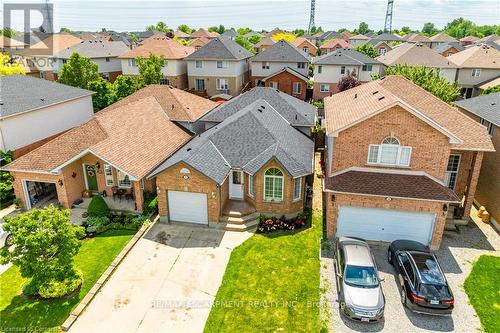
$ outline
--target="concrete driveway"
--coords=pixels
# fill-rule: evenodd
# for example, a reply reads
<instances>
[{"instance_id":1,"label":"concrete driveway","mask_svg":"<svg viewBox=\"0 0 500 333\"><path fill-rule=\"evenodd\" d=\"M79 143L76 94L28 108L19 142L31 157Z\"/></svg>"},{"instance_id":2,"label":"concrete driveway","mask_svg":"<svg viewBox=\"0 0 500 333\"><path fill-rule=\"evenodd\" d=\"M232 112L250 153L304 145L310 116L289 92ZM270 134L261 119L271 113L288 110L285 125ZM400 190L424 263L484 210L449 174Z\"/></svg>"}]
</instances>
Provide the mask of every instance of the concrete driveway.
<instances>
[{"instance_id":1,"label":"concrete driveway","mask_svg":"<svg viewBox=\"0 0 500 333\"><path fill-rule=\"evenodd\" d=\"M384 319L380 323L370 324L351 321L339 314L337 298L337 287L334 278L333 260L330 255L325 255L322 259L322 285L329 289L324 296L330 307L330 330L334 332L473 332L480 331L481 324L474 309L469 303L468 298L463 289L463 284L471 270L472 264L479 256L484 254L500 256L500 237L490 225L472 222L462 227L456 232L446 232L443 238L441 249L435 252L454 294L455 302L455 307L451 317L443 317L418 314L411 312L402 306L394 269L387 261L387 245L371 245L381 278L386 279L381 283L386 299L386 303Z\"/></svg>"},{"instance_id":2,"label":"concrete driveway","mask_svg":"<svg viewBox=\"0 0 500 333\"><path fill-rule=\"evenodd\" d=\"M88 307L70 329L70 333L105 332L109 333L118 332L122 333L133 332L202 332L230 256L231 250L253 235L248 232L231 232L196 226L156 223L134 247Z\"/></svg>"}]
</instances>

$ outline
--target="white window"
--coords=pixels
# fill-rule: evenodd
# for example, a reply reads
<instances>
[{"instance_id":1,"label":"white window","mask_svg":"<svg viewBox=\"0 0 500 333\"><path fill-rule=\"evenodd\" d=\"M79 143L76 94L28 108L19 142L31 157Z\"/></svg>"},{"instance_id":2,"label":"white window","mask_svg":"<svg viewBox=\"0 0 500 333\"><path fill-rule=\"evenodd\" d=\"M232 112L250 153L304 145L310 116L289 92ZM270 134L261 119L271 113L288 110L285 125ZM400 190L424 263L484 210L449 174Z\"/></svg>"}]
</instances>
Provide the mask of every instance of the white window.
<instances>
[{"instance_id":1,"label":"white window","mask_svg":"<svg viewBox=\"0 0 500 333\"><path fill-rule=\"evenodd\" d=\"M378 54L380 55L384 55L386 52L386 48L382 47L380 49L379 47Z\"/></svg>"},{"instance_id":2,"label":"white window","mask_svg":"<svg viewBox=\"0 0 500 333\"><path fill-rule=\"evenodd\" d=\"M135 67L137 66L136 61L136 59L128 59L128 66L131 67Z\"/></svg>"},{"instance_id":3,"label":"white window","mask_svg":"<svg viewBox=\"0 0 500 333\"><path fill-rule=\"evenodd\" d=\"M110 77L109 73L102 73L103 80L104 79L108 81L110 81Z\"/></svg>"},{"instance_id":4,"label":"white window","mask_svg":"<svg viewBox=\"0 0 500 333\"><path fill-rule=\"evenodd\" d=\"M481 121L481 124L487 127L488 133L491 137L493 135L494 127L493 123L490 122L482 118L481 117L480 123Z\"/></svg>"},{"instance_id":5,"label":"white window","mask_svg":"<svg viewBox=\"0 0 500 333\"><path fill-rule=\"evenodd\" d=\"M396 138L391 136L383 140L380 145L372 144L369 145L367 164L372 164L385 165L396 166L409 166L411 158L411 147L401 146L399 140Z\"/></svg>"},{"instance_id":6,"label":"white window","mask_svg":"<svg viewBox=\"0 0 500 333\"><path fill-rule=\"evenodd\" d=\"M117 170L117 174L118 186L122 188L131 188L132 184L129 175L128 175L124 173L119 170Z\"/></svg>"},{"instance_id":7,"label":"white window","mask_svg":"<svg viewBox=\"0 0 500 333\"><path fill-rule=\"evenodd\" d=\"M301 182L302 178L300 177L294 179L294 194L293 199L295 200L299 200L301 197L301 192L302 187Z\"/></svg>"},{"instance_id":8,"label":"white window","mask_svg":"<svg viewBox=\"0 0 500 333\"><path fill-rule=\"evenodd\" d=\"M205 89L205 83L204 79L196 79L195 82L195 86L197 91L204 91Z\"/></svg>"},{"instance_id":9,"label":"white window","mask_svg":"<svg viewBox=\"0 0 500 333\"><path fill-rule=\"evenodd\" d=\"M265 174L264 191L264 200L268 200L281 201L283 197L283 173L279 169L275 168L271 168L266 170Z\"/></svg>"},{"instance_id":10,"label":"white window","mask_svg":"<svg viewBox=\"0 0 500 333\"><path fill-rule=\"evenodd\" d=\"M300 82L293 82L293 93L296 94L300 94L301 92L302 83Z\"/></svg>"},{"instance_id":11,"label":"white window","mask_svg":"<svg viewBox=\"0 0 500 333\"><path fill-rule=\"evenodd\" d=\"M199 50L201 47L202 46L195 46L195 51Z\"/></svg>"},{"instance_id":12,"label":"white window","mask_svg":"<svg viewBox=\"0 0 500 333\"><path fill-rule=\"evenodd\" d=\"M225 60L221 60L223 61L217 61L217 68L228 68L229 66L229 61Z\"/></svg>"},{"instance_id":13,"label":"white window","mask_svg":"<svg viewBox=\"0 0 500 333\"><path fill-rule=\"evenodd\" d=\"M346 72L346 66L341 66L340 74L341 72L341 74L345 74Z\"/></svg>"},{"instance_id":14,"label":"white window","mask_svg":"<svg viewBox=\"0 0 500 333\"><path fill-rule=\"evenodd\" d=\"M330 87L329 84L320 84L320 92L328 92L330 91Z\"/></svg>"},{"instance_id":15,"label":"white window","mask_svg":"<svg viewBox=\"0 0 500 333\"><path fill-rule=\"evenodd\" d=\"M449 52L448 51L447 56L450 56L454 54L454 52Z\"/></svg>"},{"instance_id":16,"label":"white window","mask_svg":"<svg viewBox=\"0 0 500 333\"><path fill-rule=\"evenodd\" d=\"M106 164L104 164L104 170L106 186L110 187L114 185L113 173L112 168L110 165Z\"/></svg>"},{"instance_id":17,"label":"white window","mask_svg":"<svg viewBox=\"0 0 500 333\"><path fill-rule=\"evenodd\" d=\"M309 49L306 45L305 47L304 45L303 50L305 53L309 53Z\"/></svg>"},{"instance_id":18,"label":"white window","mask_svg":"<svg viewBox=\"0 0 500 333\"><path fill-rule=\"evenodd\" d=\"M306 64L305 62L300 62L298 63L297 64L297 68L302 69L304 69Z\"/></svg>"},{"instance_id":19,"label":"white window","mask_svg":"<svg viewBox=\"0 0 500 333\"><path fill-rule=\"evenodd\" d=\"M216 79L216 89L219 90L227 90L229 89L228 84L228 80L226 79Z\"/></svg>"},{"instance_id":20,"label":"white window","mask_svg":"<svg viewBox=\"0 0 500 333\"><path fill-rule=\"evenodd\" d=\"M318 65L317 68L317 72L318 74L322 73L322 65Z\"/></svg>"},{"instance_id":21,"label":"white window","mask_svg":"<svg viewBox=\"0 0 500 333\"><path fill-rule=\"evenodd\" d=\"M106 57L105 60L106 62L110 62L110 58L108 57Z\"/></svg>"},{"instance_id":22,"label":"white window","mask_svg":"<svg viewBox=\"0 0 500 333\"><path fill-rule=\"evenodd\" d=\"M372 65L370 64L366 64L368 65L363 65L362 67L362 71L372 71Z\"/></svg>"},{"instance_id":23,"label":"white window","mask_svg":"<svg viewBox=\"0 0 500 333\"><path fill-rule=\"evenodd\" d=\"M195 63L195 67L198 68L202 68L203 66L203 61L201 60L196 60Z\"/></svg>"},{"instance_id":24,"label":"white window","mask_svg":"<svg viewBox=\"0 0 500 333\"><path fill-rule=\"evenodd\" d=\"M254 179L253 175L249 175L248 190L248 194L250 197L254 197Z\"/></svg>"},{"instance_id":25,"label":"white window","mask_svg":"<svg viewBox=\"0 0 500 333\"><path fill-rule=\"evenodd\" d=\"M275 89L278 89L278 83L276 82L271 82L270 81L269 86Z\"/></svg>"},{"instance_id":26,"label":"white window","mask_svg":"<svg viewBox=\"0 0 500 333\"><path fill-rule=\"evenodd\" d=\"M481 71L481 69L472 69L471 76L474 77L480 77Z\"/></svg>"},{"instance_id":27,"label":"white window","mask_svg":"<svg viewBox=\"0 0 500 333\"><path fill-rule=\"evenodd\" d=\"M447 187L453 190L454 190L456 183L460 161L460 155L458 154L451 154L448 162L447 169L445 177L445 183Z\"/></svg>"},{"instance_id":28,"label":"white window","mask_svg":"<svg viewBox=\"0 0 500 333\"><path fill-rule=\"evenodd\" d=\"M262 69L269 69L270 67L270 66L269 62L262 62Z\"/></svg>"}]
</instances>

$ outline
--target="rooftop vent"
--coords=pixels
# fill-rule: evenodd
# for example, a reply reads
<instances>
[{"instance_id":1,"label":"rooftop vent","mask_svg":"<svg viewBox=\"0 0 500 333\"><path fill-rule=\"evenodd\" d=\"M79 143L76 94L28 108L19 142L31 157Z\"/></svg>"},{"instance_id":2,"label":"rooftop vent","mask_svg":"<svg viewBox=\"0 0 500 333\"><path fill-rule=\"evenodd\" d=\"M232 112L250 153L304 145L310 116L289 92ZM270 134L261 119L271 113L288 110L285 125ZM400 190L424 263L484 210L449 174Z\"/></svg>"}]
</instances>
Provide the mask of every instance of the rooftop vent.
<instances>
[{"instance_id":1,"label":"rooftop vent","mask_svg":"<svg viewBox=\"0 0 500 333\"><path fill-rule=\"evenodd\" d=\"M378 98L379 101L385 98L385 96L382 96Z\"/></svg>"},{"instance_id":2,"label":"rooftop vent","mask_svg":"<svg viewBox=\"0 0 500 333\"><path fill-rule=\"evenodd\" d=\"M259 108L256 110L259 111L261 114L263 111L263 110Z\"/></svg>"},{"instance_id":3,"label":"rooftop vent","mask_svg":"<svg viewBox=\"0 0 500 333\"><path fill-rule=\"evenodd\" d=\"M357 92L354 96L355 100L357 97Z\"/></svg>"},{"instance_id":4,"label":"rooftop vent","mask_svg":"<svg viewBox=\"0 0 500 333\"><path fill-rule=\"evenodd\" d=\"M187 150L188 152L192 150L192 148L187 148Z\"/></svg>"},{"instance_id":5,"label":"rooftop vent","mask_svg":"<svg viewBox=\"0 0 500 333\"><path fill-rule=\"evenodd\" d=\"M374 95L378 93L379 91L378 90L373 92L372 91L372 95Z\"/></svg>"}]
</instances>

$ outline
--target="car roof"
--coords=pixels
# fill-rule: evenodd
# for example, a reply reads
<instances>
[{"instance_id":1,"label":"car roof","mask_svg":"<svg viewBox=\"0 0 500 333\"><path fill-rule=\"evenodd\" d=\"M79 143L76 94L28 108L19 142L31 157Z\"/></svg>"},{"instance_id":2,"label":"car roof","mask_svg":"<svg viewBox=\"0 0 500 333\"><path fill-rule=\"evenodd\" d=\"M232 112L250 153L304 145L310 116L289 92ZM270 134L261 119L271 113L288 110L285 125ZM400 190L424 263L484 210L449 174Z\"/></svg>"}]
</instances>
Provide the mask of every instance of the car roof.
<instances>
[{"instance_id":1,"label":"car roof","mask_svg":"<svg viewBox=\"0 0 500 333\"><path fill-rule=\"evenodd\" d=\"M446 284L446 280L443 273L440 268L437 260L433 254L427 253L419 251L407 251L411 256L419 275L422 282L430 284Z\"/></svg>"},{"instance_id":2,"label":"car roof","mask_svg":"<svg viewBox=\"0 0 500 333\"><path fill-rule=\"evenodd\" d=\"M346 264L350 265L365 266L374 266L374 264L370 252L369 247L361 242L354 242L350 243L344 244L342 246L344 250Z\"/></svg>"}]
</instances>

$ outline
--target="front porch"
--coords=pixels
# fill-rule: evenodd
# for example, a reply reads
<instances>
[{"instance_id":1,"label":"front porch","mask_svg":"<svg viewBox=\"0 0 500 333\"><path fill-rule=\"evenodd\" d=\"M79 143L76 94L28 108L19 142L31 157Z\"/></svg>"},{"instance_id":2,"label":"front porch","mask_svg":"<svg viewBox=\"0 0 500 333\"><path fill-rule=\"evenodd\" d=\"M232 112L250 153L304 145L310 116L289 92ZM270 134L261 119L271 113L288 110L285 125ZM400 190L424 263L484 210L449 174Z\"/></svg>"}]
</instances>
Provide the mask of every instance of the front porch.
<instances>
[{"instance_id":1,"label":"front porch","mask_svg":"<svg viewBox=\"0 0 500 333\"><path fill-rule=\"evenodd\" d=\"M123 198L121 199L109 197L102 197L108 206L111 211L118 212L137 212L136 204L134 199L127 199ZM83 201L81 203L73 205L73 208L78 208L87 210L88 207L91 201L91 198L82 198Z\"/></svg>"}]
</instances>

